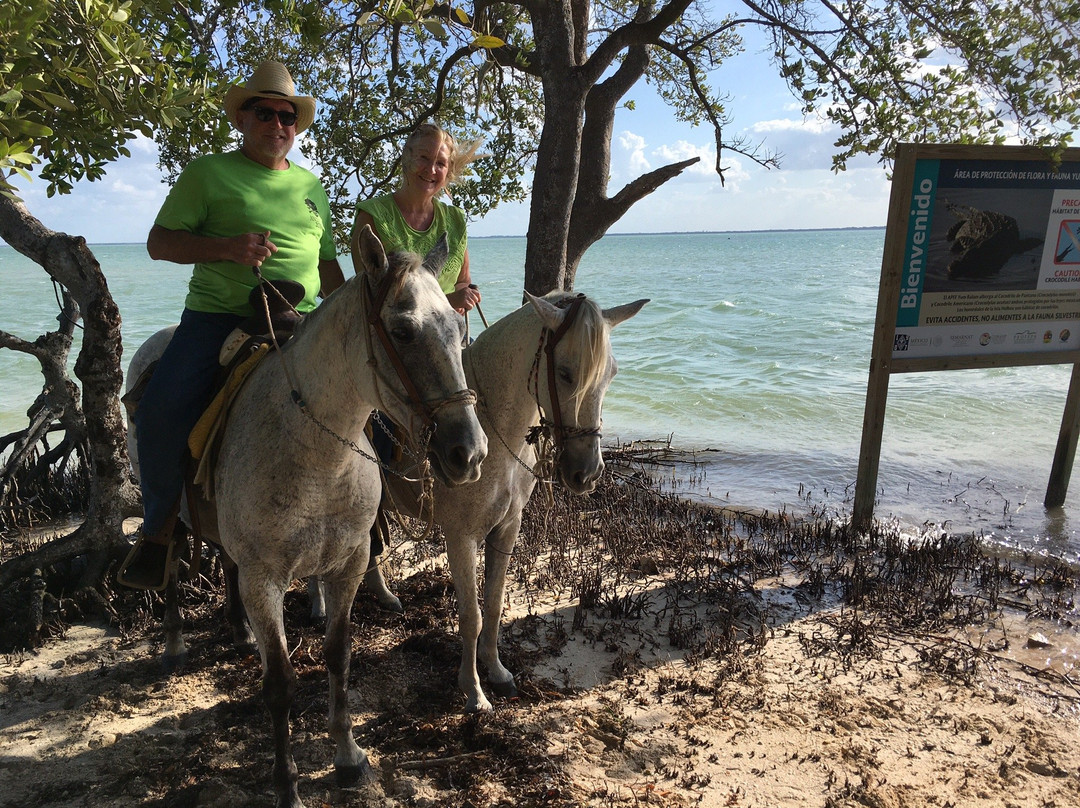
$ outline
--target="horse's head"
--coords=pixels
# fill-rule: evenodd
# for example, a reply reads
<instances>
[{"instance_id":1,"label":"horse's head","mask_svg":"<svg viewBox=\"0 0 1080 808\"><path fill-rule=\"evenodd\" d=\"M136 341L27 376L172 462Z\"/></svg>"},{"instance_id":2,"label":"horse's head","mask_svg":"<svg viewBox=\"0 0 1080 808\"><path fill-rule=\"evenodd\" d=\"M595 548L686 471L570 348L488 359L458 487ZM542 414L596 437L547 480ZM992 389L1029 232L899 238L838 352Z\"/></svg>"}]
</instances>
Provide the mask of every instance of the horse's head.
<instances>
[{"instance_id":1,"label":"horse's head","mask_svg":"<svg viewBox=\"0 0 1080 808\"><path fill-rule=\"evenodd\" d=\"M598 483L604 467L600 445L603 398L618 367L611 353L609 334L612 327L636 314L648 300L642 300L604 311L592 299L563 292L553 292L540 299L525 292L529 300L545 327L545 361L539 364L536 385L538 402L553 430L558 453L558 471L563 482L573 493L590 493Z\"/></svg>"},{"instance_id":2,"label":"horse's head","mask_svg":"<svg viewBox=\"0 0 1080 808\"><path fill-rule=\"evenodd\" d=\"M447 256L445 236L426 258L403 252L386 255L379 240L367 225L355 243L354 258L358 274L363 271L370 295L366 312L372 332L372 349L382 407L395 422L406 426L412 441L422 444L426 439L434 473L449 486L475 481L480 475L480 465L487 453L487 438L475 415L475 394L468 390L461 362L461 346L465 328L463 318L453 310L435 279Z\"/></svg>"}]
</instances>

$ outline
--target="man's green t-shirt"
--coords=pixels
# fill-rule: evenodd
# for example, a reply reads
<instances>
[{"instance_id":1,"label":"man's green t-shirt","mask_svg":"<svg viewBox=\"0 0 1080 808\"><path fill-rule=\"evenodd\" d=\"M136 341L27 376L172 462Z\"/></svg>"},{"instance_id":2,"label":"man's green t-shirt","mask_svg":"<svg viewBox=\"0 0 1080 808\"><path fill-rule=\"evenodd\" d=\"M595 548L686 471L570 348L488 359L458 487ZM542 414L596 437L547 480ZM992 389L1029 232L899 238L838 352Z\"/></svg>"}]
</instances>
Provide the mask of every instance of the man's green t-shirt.
<instances>
[{"instance_id":1,"label":"man's green t-shirt","mask_svg":"<svg viewBox=\"0 0 1080 808\"><path fill-rule=\"evenodd\" d=\"M229 237L245 233L270 232L270 240L279 248L259 268L266 280L289 279L302 283L306 294L297 308L301 312L314 309L320 289L319 261L336 258L327 194L314 174L292 163L286 170L272 170L244 156L240 151L198 157L183 170L159 212L154 223L170 230L183 230L200 236ZM258 281L250 267L230 262L196 263L185 302L187 309L206 312L227 312L247 316L252 313L247 297Z\"/></svg>"},{"instance_id":2,"label":"man's green t-shirt","mask_svg":"<svg viewBox=\"0 0 1080 808\"><path fill-rule=\"evenodd\" d=\"M375 223L375 229L387 252L408 251L424 257L435 246L440 236L445 232L448 238L449 256L438 278L442 291L447 294L452 293L461 271L467 246L466 222L464 212L458 208L434 199L434 218L432 224L423 232L414 230L407 224L391 193L373 199L363 200L357 203L357 208L371 215Z\"/></svg>"}]
</instances>

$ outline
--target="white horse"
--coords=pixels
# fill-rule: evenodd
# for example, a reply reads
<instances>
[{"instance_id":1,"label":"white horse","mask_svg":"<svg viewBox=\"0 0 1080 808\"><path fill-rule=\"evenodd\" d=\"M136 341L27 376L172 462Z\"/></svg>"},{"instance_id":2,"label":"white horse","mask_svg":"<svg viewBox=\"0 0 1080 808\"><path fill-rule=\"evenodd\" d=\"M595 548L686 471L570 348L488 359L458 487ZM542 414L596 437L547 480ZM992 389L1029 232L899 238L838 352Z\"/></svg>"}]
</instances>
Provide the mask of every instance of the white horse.
<instances>
[{"instance_id":1,"label":"white horse","mask_svg":"<svg viewBox=\"0 0 1080 808\"><path fill-rule=\"evenodd\" d=\"M463 364L470 387L478 393L477 413L488 436L489 452L480 481L454 490L436 481L434 488L434 521L442 526L457 599L463 653L457 681L466 696L465 712L489 711L493 708L481 685L476 661L483 663L493 694L511 698L517 693L513 675L499 660L498 639L507 567L520 529L522 512L540 476L547 474L539 460L535 440L538 428L553 442L555 468L563 484L577 494L593 491L604 468L600 444L601 411L605 393L617 369L609 341L610 328L638 313L646 299L605 311L587 297L555 291L541 299L528 294L528 303L482 332L464 352ZM394 507L421 519L415 498L393 493L399 486L390 475L387 488ZM368 571L364 582L384 604L393 598L377 565ZM484 599L483 620L477 598L477 549L484 549Z\"/></svg>"},{"instance_id":2,"label":"white horse","mask_svg":"<svg viewBox=\"0 0 1080 808\"><path fill-rule=\"evenodd\" d=\"M348 785L373 776L367 758L354 739L346 695L350 657L350 607L368 564L370 533L380 496L379 472L363 430L371 411L377 407L408 426L410 437L425 446L437 481L449 487L476 481L487 447L462 370L460 346L464 326L438 287L434 267L405 252L386 256L377 237L366 227L353 258L357 274L300 322L291 341L253 370L234 401L223 435L214 475L216 523L199 527L236 563L241 597L263 661L263 694L272 718L275 749L273 776L278 808L302 808L290 746L289 716L296 682L284 631L282 600L293 580L318 574L325 583L328 618L323 645L330 683L329 732L336 744L334 763L339 782Z\"/></svg>"}]
</instances>

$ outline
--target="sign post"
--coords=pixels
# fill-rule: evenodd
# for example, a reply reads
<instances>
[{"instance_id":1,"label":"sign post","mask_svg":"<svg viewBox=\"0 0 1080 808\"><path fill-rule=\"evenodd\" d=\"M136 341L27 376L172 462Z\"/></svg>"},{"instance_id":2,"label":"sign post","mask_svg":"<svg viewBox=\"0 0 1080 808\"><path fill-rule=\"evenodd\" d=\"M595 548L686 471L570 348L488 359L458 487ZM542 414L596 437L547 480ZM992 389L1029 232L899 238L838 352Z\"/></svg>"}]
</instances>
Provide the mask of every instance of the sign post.
<instances>
[{"instance_id":1,"label":"sign post","mask_svg":"<svg viewBox=\"0 0 1080 808\"><path fill-rule=\"evenodd\" d=\"M896 373L1045 364L1075 364L1045 502L1048 508L1063 504L1080 431L1080 268L1080 149L1065 150L1059 165L1052 164L1043 150L1027 147L900 144L896 158L882 266L853 513L853 527L865 531L872 521L890 374Z\"/></svg>"}]
</instances>

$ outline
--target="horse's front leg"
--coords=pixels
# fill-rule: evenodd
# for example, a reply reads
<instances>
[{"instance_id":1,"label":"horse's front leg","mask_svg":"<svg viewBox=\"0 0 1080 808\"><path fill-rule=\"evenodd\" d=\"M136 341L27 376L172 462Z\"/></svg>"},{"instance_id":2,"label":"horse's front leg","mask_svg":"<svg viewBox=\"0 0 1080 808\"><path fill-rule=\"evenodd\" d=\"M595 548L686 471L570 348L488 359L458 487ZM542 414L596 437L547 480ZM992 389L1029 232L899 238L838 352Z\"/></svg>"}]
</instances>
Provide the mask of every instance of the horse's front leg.
<instances>
[{"instance_id":1,"label":"horse's front leg","mask_svg":"<svg viewBox=\"0 0 1080 808\"><path fill-rule=\"evenodd\" d=\"M477 654L480 661L486 668L488 681L492 691L497 697L514 698L518 693L512 673L503 666L499 657L498 642L508 566L521 524L520 512L517 517L496 527L488 534L485 547L485 587L483 624L478 643Z\"/></svg>"},{"instance_id":2,"label":"horse's front leg","mask_svg":"<svg viewBox=\"0 0 1080 808\"><path fill-rule=\"evenodd\" d=\"M375 596L380 607L385 610L396 613L403 613L404 609L399 598L392 592L386 582L382 572L381 564L376 557L372 556L364 578L365 588ZM326 606L320 580L317 576L312 576L307 579L307 591L311 607L310 619L315 624L323 622L326 618ZM376 535L377 527L372 527L372 534L373 541ZM379 546L383 543L380 539Z\"/></svg>"},{"instance_id":3,"label":"horse's front leg","mask_svg":"<svg viewBox=\"0 0 1080 808\"><path fill-rule=\"evenodd\" d=\"M291 753L290 740L290 714L296 688L296 676L286 646L283 619L283 607L284 589L279 589L267 583L262 586L254 585L241 575L240 588L260 651L263 667L263 698L271 716L275 749L275 759L272 778L275 791L277 808L304 808L297 789L298 772Z\"/></svg>"},{"instance_id":4,"label":"horse's front leg","mask_svg":"<svg viewBox=\"0 0 1080 808\"><path fill-rule=\"evenodd\" d=\"M369 562L364 578L365 588L375 596L380 607L384 610L401 614L404 610L400 601L389 588L382 573L381 562L381 556L385 554L384 535L389 538L389 528L386 515L388 511L381 507L376 517L376 521L369 531L371 552L369 556Z\"/></svg>"},{"instance_id":5,"label":"horse's front leg","mask_svg":"<svg viewBox=\"0 0 1080 808\"><path fill-rule=\"evenodd\" d=\"M336 745L334 763L338 785L349 786L361 782L367 783L374 781L374 774L365 753L355 742L347 696L348 676L351 654L351 636L350 609L358 588L359 578L354 572L338 580L323 580L322 584L327 608L327 623L324 641L324 653L329 679L329 732Z\"/></svg>"},{"instance_id":6,"label":"horse's front leg","mask_svg":"<svg viewBox=\"0 0 1080 808\"><path fill-rule=\"evenodd\" d=\"M478 600L476 573L476 544L467 537L448 534L446 539L448 555L457 601L459 620L459 629L462 645L462 655L458 678L459 686L466 696L465 713L490 712L493 708L482 689L477 669L477 641L481 626L481 616Z\"/></svg>"},{"instance_id":7,"label":"horse's front leg","mask_svg":"<svg viewBox=\"0 0 1080 808\"><path fill-rule=\"evenodd\" d=\"M404 609L400 601L392 592L386 583L381 571L381 565L373 564L368 569L364 576L364 586L375 595L380 606L387 611L398 613L402 613ZM310 617L311 623L316 625L325 621L327 613L323 589L320 578L316 576L309 576L306 588L311 606Z\"/></svg>"}]
</instances>

